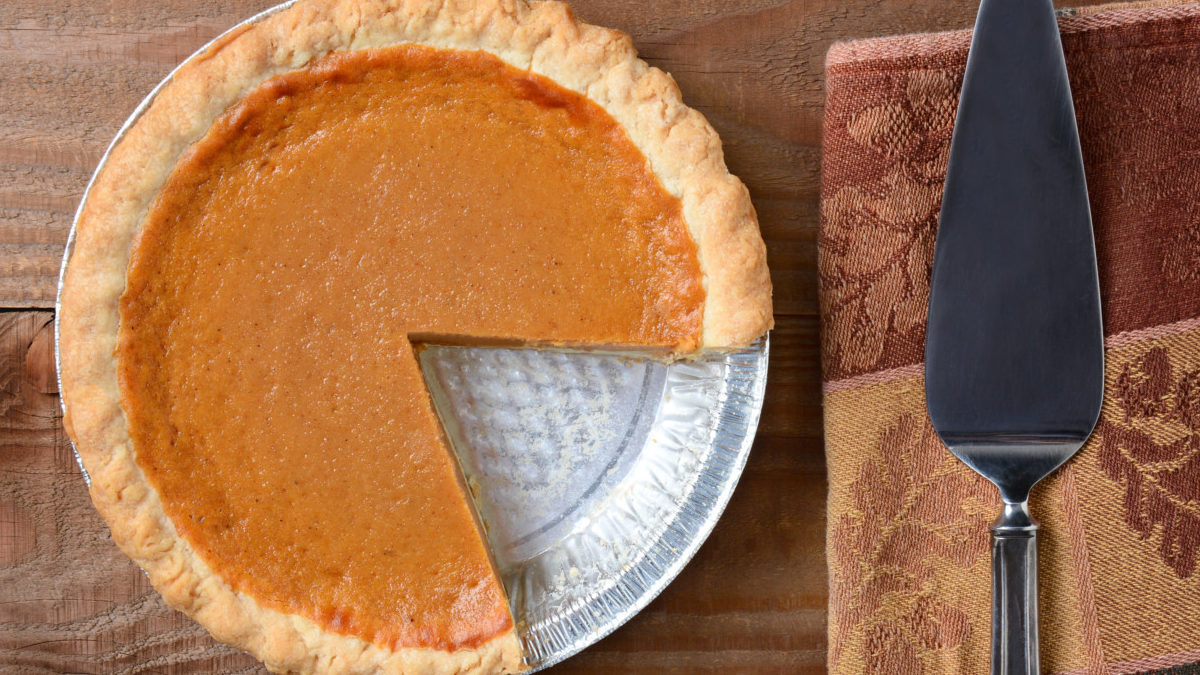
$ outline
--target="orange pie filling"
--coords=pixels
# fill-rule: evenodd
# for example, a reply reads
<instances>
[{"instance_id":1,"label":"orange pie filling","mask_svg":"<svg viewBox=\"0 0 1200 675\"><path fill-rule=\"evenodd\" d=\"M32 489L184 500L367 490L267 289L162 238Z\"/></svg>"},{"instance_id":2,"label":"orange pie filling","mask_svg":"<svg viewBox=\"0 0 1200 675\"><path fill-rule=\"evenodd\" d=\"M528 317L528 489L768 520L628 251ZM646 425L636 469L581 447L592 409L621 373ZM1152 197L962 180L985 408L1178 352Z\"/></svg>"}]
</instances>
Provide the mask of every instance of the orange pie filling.
<instances>
[{"instance_id":1,"label":"orange pie filling","mask_svg":"<svg viewBox=\"0 0 1200 675\"><path fill-rule=\"evenodd\" d=\"M422 379L409 336L431 335L535 344L624 345L684 352L698 347L704 298L698 259L676 198L667 193L622 128L597 104L538 75L517 70L489 54L406 46L327 56L304 70L270 79L222 116L183 157L148 214L129 267L127 289L121 301L120 385L137 458L178 531L217 574L264 606L309 617L326 628L392 648L422 646L448 650L477 646L513 628L506 601Z\"/></svg>"}]
</instances>

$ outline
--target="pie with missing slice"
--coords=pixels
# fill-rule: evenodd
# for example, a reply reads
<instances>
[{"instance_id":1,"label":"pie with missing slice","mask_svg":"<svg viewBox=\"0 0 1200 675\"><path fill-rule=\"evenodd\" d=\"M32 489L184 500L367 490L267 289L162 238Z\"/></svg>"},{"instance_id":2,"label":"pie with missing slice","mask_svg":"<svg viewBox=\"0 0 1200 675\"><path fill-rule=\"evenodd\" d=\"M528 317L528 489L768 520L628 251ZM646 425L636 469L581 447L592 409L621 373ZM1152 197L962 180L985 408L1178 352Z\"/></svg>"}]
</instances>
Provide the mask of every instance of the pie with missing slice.
<instances>
[{"instance_id":1,"label":"pie with missing slice","mask_svg":"<svg viewBox=\"0 0 1200 675\"><path fill-rule=\"evenodd\" d=\"M192 615L219 639L246 648L279 672L512 672L524 669L515 627L471 503L423 382L413 346L428 341L539 346L634 348L674 357L748 345L771 326L770 285L756 219L745 187L726 170L718 137L700 114L684 106L670 77L638 60L627 35L580 23L562 3L304 0L222 38L180 68L110 151L82 207L61 298L61 373L68 430L92 479L91 494L122 550L145 569L168 603Z\"/></svg>"}]
</instances>

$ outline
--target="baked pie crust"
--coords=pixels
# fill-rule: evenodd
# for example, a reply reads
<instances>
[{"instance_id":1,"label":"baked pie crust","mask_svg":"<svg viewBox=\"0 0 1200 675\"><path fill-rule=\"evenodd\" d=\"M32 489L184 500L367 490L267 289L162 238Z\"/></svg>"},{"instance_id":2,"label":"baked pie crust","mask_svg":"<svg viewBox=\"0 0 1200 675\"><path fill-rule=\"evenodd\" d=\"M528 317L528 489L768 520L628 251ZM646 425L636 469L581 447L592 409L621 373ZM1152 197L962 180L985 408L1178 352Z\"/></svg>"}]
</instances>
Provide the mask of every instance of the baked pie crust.
<instances>
[{"instance_id":1,"label":"baked pie crust","mask_svg":"<svg viewBox=\"0 0 1200 675\"><path fill-rule=\"evenodd\" d=\"M695 249L704 299L698 333L666 346L676 353L744 347L771 328L770 283L755 215L746 188L726 170L718 136L699 113L685 106L671 77L639 60L627 35L578 22L564 3L487 0L464 2L357 0L303 0L252 24L230 32L184 64L115 145L96 176L77 219L76 238L60 299L61 378L67 429L91 477L91 496L123 551L143 568L168 603L194 617L218 639L249 650L277 672L516 672L524 668L514 626L481 642L444 648L378 641L330 629L330 622L265 605L215 572L169 517L159 491L137 459L121 382L122 304L138 239L159 196L190 149L209 133L221 116L272 78L304 69L331 54L412 45L463 52L486 52L519 70L538 74L600 106L623 129L665 191L678 200L680 212Z\"/></svg>"}]
</instances>

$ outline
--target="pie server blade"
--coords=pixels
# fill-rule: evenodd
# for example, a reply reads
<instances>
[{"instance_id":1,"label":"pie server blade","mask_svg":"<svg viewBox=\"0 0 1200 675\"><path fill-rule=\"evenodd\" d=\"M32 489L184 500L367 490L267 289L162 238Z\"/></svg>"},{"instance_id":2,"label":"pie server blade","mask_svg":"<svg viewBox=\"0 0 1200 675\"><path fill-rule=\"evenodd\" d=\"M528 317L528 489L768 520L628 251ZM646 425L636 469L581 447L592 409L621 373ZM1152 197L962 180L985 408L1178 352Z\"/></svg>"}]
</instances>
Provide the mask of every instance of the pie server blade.
<instances>
[{"instance_id":1,"label":"pie server blade","mask_svg":"<svg viewBox=\"0 0 1200 675\"><path fill-rule=\"evenodd\" d=\"M925 361L927 407L934 427L951 452L998 487L1005 506L993 529L992 673L1037 673L1036 530L1027 503L1031 487L1071 457L1089 436L1099 416L1104 384L1101 307L1093 233L1078 133L1057 23L1050 0L982 0L971 46L952 143L933 266Z\"/></svg>"}]
</instances>

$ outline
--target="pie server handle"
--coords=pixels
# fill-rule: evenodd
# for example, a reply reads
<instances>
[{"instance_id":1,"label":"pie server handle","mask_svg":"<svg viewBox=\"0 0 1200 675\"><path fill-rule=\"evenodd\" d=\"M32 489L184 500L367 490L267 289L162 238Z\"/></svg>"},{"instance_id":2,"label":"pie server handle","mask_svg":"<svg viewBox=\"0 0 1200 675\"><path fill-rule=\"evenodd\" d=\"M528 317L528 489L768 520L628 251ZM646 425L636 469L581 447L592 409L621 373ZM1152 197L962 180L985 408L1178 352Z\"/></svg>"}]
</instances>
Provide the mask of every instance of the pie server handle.
<instances>
[{"instance_id":1,"label":"pie server handle","mask_svg":"<svg viewBox=\"0 0 1200 675\"><path fill-rule=\"evenodd\" d=\"M991 672L995 675L1036 675L1040 673L1039 662L1037 612L1037 525L1032 519L1026 502L1005 504L1004 511L992 530L993 568L993 622Z\"/></svg>"}]
</instances>

